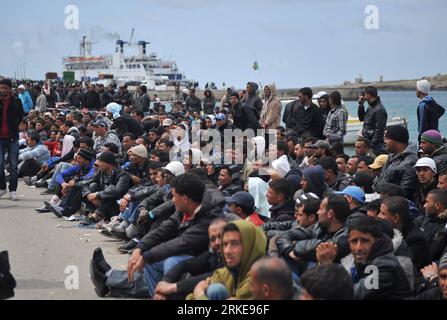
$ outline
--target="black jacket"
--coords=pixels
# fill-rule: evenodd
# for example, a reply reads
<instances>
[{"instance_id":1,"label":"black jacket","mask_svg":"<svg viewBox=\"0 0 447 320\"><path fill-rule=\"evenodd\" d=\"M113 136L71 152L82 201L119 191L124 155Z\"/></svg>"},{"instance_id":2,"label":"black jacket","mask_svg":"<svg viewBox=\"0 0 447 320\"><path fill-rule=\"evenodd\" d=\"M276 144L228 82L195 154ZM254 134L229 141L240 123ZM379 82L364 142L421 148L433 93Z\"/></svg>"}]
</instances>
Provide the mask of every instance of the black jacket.
<instances>
[{"instance_id":1,"label":"black jacket","mask_svg":"<svg viewBox=\"0 0 447 320\"><path fill-rule=\"evenodd\" d=\"M431 264L431 253L430 248L426 239L419 227L416 226L414 222L409 220L403 226L401 231L408 246L411 250L413 254L416 268L418 270L430 264Z\"/></svg>"},{"instance_id":2,"label":"black jacket","mask_svg":"<svg viewBox=\"0 0 447 320\"><path fill-rule=\"evenodd\" d=\"M15 96L12 96L11 99L7 114L7 118L9 133L9 139L13 140L17 140L19 135L19 123L23 120L24 112L22 104L20 99ZM3 102L0 98L0 127L3 122Z\"/></svg>"},{"instance_id":3,"label":"black jacket","mask_svg":"<svg viewBox=\"0 0 447 320\"><path fill-rule=\"evenodd\" d=\"M211 222L215 219L223 216L223 207L225 203L225 199L221 193L217 190L207 189L204 194L200 209L193 219L183 224L183 213L177 211L172 215L157 228L146 234L136 247L142 250L145 261L149 264L160 261L172 256L183 255L190 255L195 256L207 250L209 242L208 229Z\"/></svg>"},{"instance_id":4,"label":"black jacket","mask_svg":"<svg viewBox=\"0 0 447 320\"><path fill-rule=\"evenodd\" d=\"M418 295L409 299L410 300L445 300L447 299L443 298L443 294L440 287L435 287L421 293Z\"/></svg>"},{"instance_id":5,"label":"black jacket","mask_svg":"<svg viewBox=\"0 0 447 320\"><path fill-rule=\"evenodd\" d=\"M304 106L300 101L296 100L297 101L290 102L286 107L285 113L282 120L286 123L288 129L295 131L300 137L307 136L315 137L321 139L323 138L323 127L324 129L323 115L319 107L312 103L310 107L306 110Z\"/></svg>"},{"instance_id":6,"label":"black jacket","mask_svg":"<svg viewBox=\"0 0 447 320\"><path fill-rule=\"evenodd\" d=\"M423 110L423 116L422 127L419 128L419 135L429 130L438 130L439 120L445 113L445 109L441 106L431 97L429 97L421 101L417 111L418 125L422 121L420 120L421 114L420 115L421 108L421 104L424 103Z\"/></svg>"},{"instance_id":7,"label":"black jacket","mask_svg":"<svg viewBox=\"0 0 447 320\"><path fill-rule=\"evenodd\" d=\"M215 270L224 266L221 254L213 253L208 250L198 256L180 263L164 274L162 281L165 281L169 283L177 283L177 288L176 299L184 299L189 293L193 292L196 285L201 281L212 275ZM188 277L183 277L187 274L191 275Z\"/></svg>"},{"instance_id":8,"label":"black jacket","mask_svg":"<svg viewBox=\"0 0 447 320\"><path fill-rule=\"evenodd\" d=\"M120 117L114 120L113 124L111 129L116 129L117 133L120 138L122 138L123 134L128 133L128 132L132 133L137 137L138 137L144 134L144 130L141 124L130 115L124 112L122 112Z\"/></svg>"},{"instance_id":9,"label":"black jacket","mask_svg":"<svg viewBox=\"0 0 447 320\"><path fill-rule=\"evenodd\" d=\"M356 265L354 270L352 270L354 282L354 299L359 300L371 300L386 299L390 300L403 299L411 296L412 292L409 282L402 267L393 252L394 250L391 240L388 236L384 235L381 238L377 239L373 247L367 262ZM367 270L368 265L378 268L378 288L368 288L367 284L372 285L372 280L367 276L371 276L371 270Z\"/></svg>"},{"instance_id":10,"label":"black jacket","mask_svg":"<svg viewBox=\"0 0 447 320\"><path fill-rule=\"evenodd\" d=\"M247 105L242 105L239 103L232 107L233 121L233 129L240 129L243 131L249 129L256 130L260 128L259 122L257 118L255 109Z\"/></svg>"},{"instance_id":11,"label":"black jacket","mask_svg":"<svg viewBox=\"0 0 447 320\"><path fill-rule=\"evenodd\" d=\"M225 197L230 197L237 192L243 191L243 189L241 183L237 180L235 181L234 181L228 186L224 188L221 188L219 185L219 191L220 189Z\"/></svg>"},{"instance_id":12,"label":"black jacket","mask_svg":"<svg viewBox=\"0 0 447 320\"><path fill-rule=\"evenodd\" d=\"M443 251L446 247L446 241L445 228L447 224L447 211L445 211L437 216L437 217L425 214L425 215L417 217L414 221L415 225L420 228L428 243L431 249L432 259L434 262L440 259Z\"/></svg>"},{"instance_id":13,"label":"black jacket","mask_svg":"<svg viewBox=\"0 0 447 320\"><path fill-rule=\"evenodd\" d=\"M123 166L123 170L127 172L128 174L136 176L140 178L141 180L140 184L143 184L151 181L148 171L149 162L147 159L143 164L142 166L139 166L135 163L131 162Z\"/></svg>"},{"instance_id":14,"label":"black jacket","mask_svg":"<svg viewBox=\"0 0 447 320\"><path fill-rule=\"evenodd\" d=\"M98 196L100 200L104 200L113 201L120 199L126 194L130 186L130 183L128 174L120 168L115 168L110 176L102 171L98 170L92 178L86 181L82 191L82 195L84 198L87 194L95 192L98 190Z\"/></svg>"},{"instance_id":15,"label":"black jacket","mask_svg":"<svg viewBox=\"0 0 447 320\"><path fill-rule=\"evenodd\" d=\"M329 185L330 188L335 191L343 191L346 187L351 185L351 183L350 178L345 175L340 171L338 171L337 176L335 182L331 185Z\"/></svg>"},{"instance_id":16,"label":"black jacket","mask_svg":"<svg viewBox=\"0 0 447 320\"><path fill-rule=\"evenodd\" d=\"M369 107L365 112L364 104L360 104L358 108L358 116L359 120L364 122L362 132L363 137L371 141L373 148L379 144L383 144L384 138L384 134L387 123L387 112L381 101L379 96Z\"/></svg>"},{"instance_id":17,"label":"black jacket","mask_svg":"<svg viewBox=\"0 0 447 320\"><path fill-rule=\"evenodd\" d=\"M67 96L66 98L66 102L68 102L70 107L75 106L73 107L79 108L83 105L85 97L83 93L81 92L76 92L70 91Z\"/></svg>"},{"instance_id":18,"label":"black jacket","mask_svg":"<svg viewBox=\"0 0 447 320\"><path fill-rule=\"evenodd\" d=\"M255 93L251 95L251 96L247 94L241 102L242 106L245 107L249 107L253 109L255 113L256 120L259 122L260 118L260 115L262 111L263 105L263 103L261 99L257 94L258 93Z\"/></svg>"},{"instance_id":19,"label":"black jacket","mask_svg":"<svg viewBox=\"0 0 447 320\"><path fill-rule=\"evenodd\" d=\"M127 90L123 92L120 91L117 95L116 98L118 104L120 104L124 106L130 106L130 105L132 102L132 93L129 91Z\"/></svg>"},{"instance_id":20,"label":"black jacket","mask_svg":"<svg viewBox=\"0 0 447 320\"><path fill-rule=\"evenodd\" d=\"M203 111L202 104L199 98L195 96L195 97L188 96L188 97L186 100L186 110L192 113L193 112L199 112L199 113Z\"/></svg>"},{"instance_id":21,"label":"black jacket","mask_svg":"<svg viewBox=\"0 0 447 320\"><path fill-rule=\"evenodd\" d=\"M381 192L382 185L386 182L399 185L404 189L406 197L410 199L413 194L417 184L417 177L413 166L415 165L418 160L417 151L417 145L409 145L402 153L396 155L392 153L389 157L388 160L382 169L380 176L374 184L374 190L379 193Z\"/></svg>"},{"instance_id":22,"label":"black jacket","mask_svg":"<svg viewBox=\"0 0 447 320\"><path fill-rule=\"evenodd\" d=\"M432 182L427 185L423 185L418 182L417 187L413 195L412 199L415 206L421 214L425 214L425 208L423 207L426 201L427 196L429 192L437 188L438 181L437 181L436 177Z\"/></svg>"},{"instance_id":23,"label":"black jacket","mask_svg":"<svg viewBox=\"0 0 447 320\"><path fill-rule=\"evenodd\" d=\"M443 146L439 148L431 155L430 156L435 162L436 164L438 173L443 173L447 171L447 148L444 144Z\"/></svg>"},{"instance_id":24,"label":"black jacket","mask_svg":"<svg viewBox=\"0 0 447 320\"><path fill-rule=\"evenodd\" d=\"M279 254L284 257L287 257L292 250L296 256L307 261L316 261L316 249L319 244L323 242L333 242L337 244L338 248L336 262L339 262L341 258L349 254L350 251L347 239L348 239L348 231L345 227L340 229L334 233L329 233L322 228L319 223L317 223L307 228L300 228L302 227L295 228L278 236L276 242Z\"/></svg>"},{"instance_id":25,"label":"black jacket","mask_svg":"<svg viewBox=\"0 0 447 320\"><path fill-rule=\"evenodd\" d=\"M298 227L298 224L296 220L287 220L289 221L285 221L277 222L276 221L270 222L266 222L266 223L262 225L262 228L266 234L268 240L269 240L278 235L293 228Z\"/></svg>"},{"instance_id":26,"label":"black jacket","mask_svg":"<svg viewBox=\"0 0 447 320\"><path fill-rule=\"evenodd\" d=\"M85 95L83 106L91 110L98 110L100 107L100 94L95 91L92 92L88 91Z\"/></svg>"},{"instance_id":27,"label":"black jacket","mask_svg":"<svg viewBox=\"0 0 447 320\"><path fill-rule=\"evenodd\" d=\"M302 187L300 185L302 177L302 173L301 168L297 165L296 165L292 167L291 168L287 173L284 178L286 180L291 184L293 190L293 194L294 193L300 189Z\"/></svg>"},{"instance_id":28,"label":"black jacket","mask_svg":"<svg viewBox=\"0 0 447 320\"><path fill-rule=\"evenodd\" d=\"M270 209L270 217L269 222L277 222L294 220L295 207L295 203L293 199L290 199L280 205L272 206Z\"/></svg>"}]
</instances>

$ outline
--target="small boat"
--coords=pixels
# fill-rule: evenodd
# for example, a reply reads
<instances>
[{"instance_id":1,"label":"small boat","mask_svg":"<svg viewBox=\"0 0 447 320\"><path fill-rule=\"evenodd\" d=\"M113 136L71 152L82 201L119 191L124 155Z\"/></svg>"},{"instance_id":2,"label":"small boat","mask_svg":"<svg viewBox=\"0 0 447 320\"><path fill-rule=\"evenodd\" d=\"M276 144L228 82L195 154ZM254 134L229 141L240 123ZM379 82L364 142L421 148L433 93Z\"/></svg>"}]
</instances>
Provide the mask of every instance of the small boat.
<instances>
[{"instance_id":1,"label":"small boat","mask_svg":"<svg viewBox=\"0 0 447 320\"><path fill-rule=\"evenodd\" d=\"M363 127L363 122L361 122L358 118L350 117L348 119L347 128L347 132L345 136L344 137L344 145L354 145ZM394 117L390 119L389 119L387 123L387 126L397 125L401 125L407 127L407 119L404 117Z\"/></svg>"}]
</instances>

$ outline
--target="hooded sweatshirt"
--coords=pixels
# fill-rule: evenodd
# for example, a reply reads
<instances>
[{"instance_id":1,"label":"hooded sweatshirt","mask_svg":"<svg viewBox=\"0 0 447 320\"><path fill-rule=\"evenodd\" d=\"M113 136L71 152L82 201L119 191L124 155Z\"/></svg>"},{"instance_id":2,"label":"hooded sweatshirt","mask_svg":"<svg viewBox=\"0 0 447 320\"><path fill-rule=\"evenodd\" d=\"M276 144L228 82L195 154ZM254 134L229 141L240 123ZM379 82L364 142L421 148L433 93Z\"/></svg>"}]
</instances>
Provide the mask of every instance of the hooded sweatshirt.
<instances>
[{"instance_id":1,"label":"hooded sweatshirt","mask_svg":"<svg viewBox=\"0 0 447 320\"><path fill-rule=\"evenodd\" d=\"M257 212L261 215L268 218L270 217L270 209L271 205L267 201L266 196L268 189L268 183L258 177L250 177L248 180L248 189L250 194L254 197L255 203L255 207L257 208Z\"/></svg>"},{"instance_id":2,"label":"hooded sweatshirt","mask_svg":"<svg viewBox=\"0 0 447 320\"><path fill-rule=\"evenodd\" d=\"M271 84L264 87L264 89L268 87L271 92L271 96L265 101L261 112L260 119L261 127L266 123L267 125L267 129L276 129L280 124L280 118L282 107L281 101L277 96L276 84Z\"/></svg>"},{"instance_id":3,"label":"hooded sweatshirt","mask_svg":"<svg viewBox=\"0 0 447 320\"><path fill-rule=\"evenodd\" d=\"M290 169L290 164L289 164L287 155L284 155L279 158L273 161L272 164L273 169L278 173L281 178L284 178L291 168Z\"/></svg>"},{"instance_id":4,"label":"hooded sweatshirt","mask_svg":"<svg viewBox=\"0 0 447 320\"><path fill-rule=\"evenodd\" d=\"M304 170L303 173L304 178L307 180L308 184L307 190L303 190L297 191L302 193L307 192L313 192L322 200L323 196L329 189L325 181L324 175L325 175L323 167L319 165L315 165L317 166L310 167ZM297 194L295 197L296 198Z\"/></svg>"},{"instance_id":5,"label":"hooded sweatshirt","mask_svg":"<svg viewBox=\"0 0 447 320\"><path fill-rule=\"evenodd\" d=\"M250 84L254 89L254 91L252 95L250 95L247 93L241 102L242 106L245 107L247 106L252 108L255 112L256 118L259 122L261 111L262 113L263 104L262 100L258 97L257 93L258 89L258 85L257 84L253 82L249 82L248 84Z\"/></svg>"},{"instance_id":6,"label":"hooded sweatshirt","mask_svg":"<svg viewBox=\"0 0 447 320\"><path fill-rule=\"evenodd\" d=\"M438 126L439 120L445 113L445 109L441 106L430 96L427 96L423 99L422 99L418 106L417 112L418 122L418 130L419 136L426 131L431 129L438 130Z\"/></svg>"},{"instance_id":7,"label":"hooded sweatshirt","mask_svg":"<svg viewBox=\"0 0 447 320\"><path fill-rule=\"evenodd\" d=\"M225 263L225 267L215 271L211 277L210 284L216 283L220 283L224 285L228 291L230 297L240 300L247 300L252 298L252 294L249 282L250 276L249 272L253 264L259 259L265 256L267 242L265 234L262 229L257 227L251 222L243 220L229 222L235 225L239 230L241 235L243 250L240 266L236 269L230 269ZM201 300L206 300L209 298L205 295L199 298ZM223 251L223 243L222 245L222 253Z\"/></svg>"}]
</instances>

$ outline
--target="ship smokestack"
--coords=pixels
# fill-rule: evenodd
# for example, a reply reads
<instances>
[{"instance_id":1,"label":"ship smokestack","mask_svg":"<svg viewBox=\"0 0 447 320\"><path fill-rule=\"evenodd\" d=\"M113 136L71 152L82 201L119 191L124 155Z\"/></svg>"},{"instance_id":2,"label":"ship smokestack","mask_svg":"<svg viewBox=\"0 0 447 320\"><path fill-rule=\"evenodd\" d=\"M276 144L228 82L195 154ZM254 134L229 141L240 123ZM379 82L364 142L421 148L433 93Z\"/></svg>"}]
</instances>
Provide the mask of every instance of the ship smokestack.
<instances>
[{"instance_id":1,"label":"ship smokestack","mask_svg":"<svg viewBox=\"0 0 447 320\"><path fill-rule=\"evenodd\" d=\"M150 42L143 41L139 41L138 43L139 51L139 55L140 57L144 57L145 56L147 52L146 48L148 43Z\"/></svg>"},{"instance_id":2,"label":"ship smokestack","mask_svg":"<svg viewBox=\"0 0 447 320\"><path fill-rule=\"evenodd\" d=\"M116 43L116 52L118 52L122 54L124 53L124 46L125 42L121 40L117 40Z\"/></svg>"}]
</instances>

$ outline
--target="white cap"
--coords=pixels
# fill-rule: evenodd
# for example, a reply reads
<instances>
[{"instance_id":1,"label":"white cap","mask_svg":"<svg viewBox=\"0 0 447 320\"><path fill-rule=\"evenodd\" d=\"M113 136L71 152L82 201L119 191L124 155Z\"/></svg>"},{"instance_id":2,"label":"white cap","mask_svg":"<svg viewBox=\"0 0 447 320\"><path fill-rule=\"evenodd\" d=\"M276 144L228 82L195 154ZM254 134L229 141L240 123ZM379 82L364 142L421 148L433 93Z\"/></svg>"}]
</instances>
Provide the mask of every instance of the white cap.
<instances>
[{"instance_id":1,"label":"white cap","mask_svg":"<svg viewBox=\"0 0 447 320\"><path fill-rule=\"evenodd\" d=\"M324 95L327 95L328 93L324 91L321 91L319 92L315 95L314 96L315 99L319 99L320 98Z\"/></svg>"},{"instance_id":2,"label":"white cap","mask_svg":"<svg viewBox=\"0 0 447 320\"><path fill-rule=\"evenodd\" d=\"M19 89L26 90L26 87L22 84L23 85L19 85L18 88Z\"/></svg>"},{"instance_id":3,"label":"white cap","mask_svg":"<svg viewBox=\"0 0 447 320\"><path fill-rule=\"evenodd\" d=\"M416 85L418 90L425 94L428 94L430 91L431 85L429 81L425 79L424 79L417 81Z\"/></svg>"},{"instance_id":4,"label":"white cap","mask_svg":"<svg viewBox=\"0 0 447 320\"><path fill-rule=\"evenodd\" d=\"M437 169L436 164L432 158L424 157L418 160L414 167L416 168L419 167L427 167L431 169L435 174L437 173Z\"/></svg>"},{"instance_id":5,"label":"white cap","mask_svg":"<svg viewBox=\"0 0 447 320\"><path fill-rule=\"evenodd\" d=\"M185 88L186 89L184 89L181 91L185 94L189 94L189 90Z\"/></svg>"},{"instance_id":6,"label":"white cap","mask_svg":"<svg viewBox=\"0 0 447 320\"><path fill-rule=\"evenodd\" d=\"M173 123L172 119L166 118L168 119L164 119L162 123L162 126L171 126Z\"/></svg>"},{"instance_id":7,"label":"white cap","mask_svg":"<svg viewBox=\"0 0 447 320\"><path fill-rule=\"evenodd\" d=\"M185 171L184 167L182 163L178 161L171 161L167 166L163 168L171 173L175 176L177 176L181 175L185 173Z\"/></svg>"}]
</instances>

